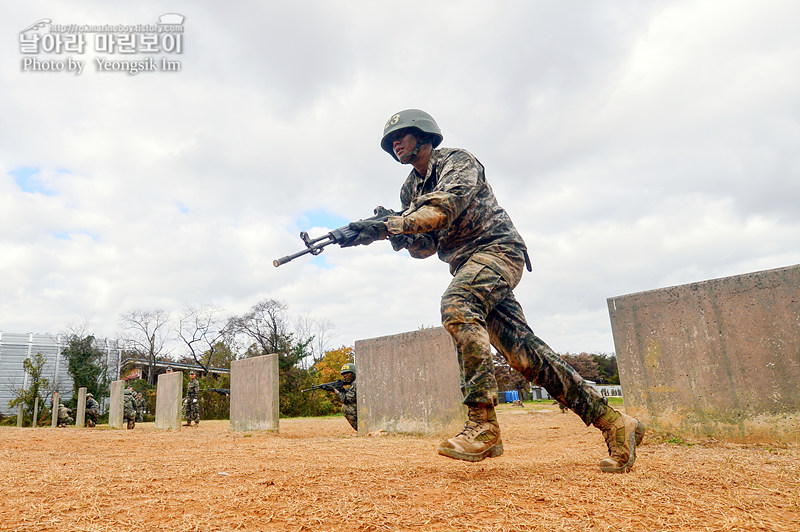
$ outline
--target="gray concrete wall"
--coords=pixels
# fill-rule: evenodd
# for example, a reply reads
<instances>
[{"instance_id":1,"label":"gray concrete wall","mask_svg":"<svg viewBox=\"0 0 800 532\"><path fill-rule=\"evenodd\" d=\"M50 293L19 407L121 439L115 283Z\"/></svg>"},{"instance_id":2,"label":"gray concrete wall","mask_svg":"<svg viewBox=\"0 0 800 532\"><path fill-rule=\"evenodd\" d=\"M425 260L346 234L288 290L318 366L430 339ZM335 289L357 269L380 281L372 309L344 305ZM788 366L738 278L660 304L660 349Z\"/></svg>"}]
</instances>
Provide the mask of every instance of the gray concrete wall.
<instances>
[{"instance_id":1,"label":"gray concrete wall","mask_svg":"<svg viewBox=\"0 0 800 532\"><path fill-rule=\"evenodd\" d=\"M110 388L109 417L109 428L116 429L122 429L123 421L123 410L124 406L123 401L123 393L124 381L122 380L112 381Z\"/></svg>"},{"instance_id":2,"label":"gray concrete wall","mask_svg":"<svg viewBox=\"0 0 800 532\"><path fill-rule=\"evenodd\" d=\"M462 403L462 395L460 389L461 376L454 342L444 328L438 327L371 339L356 341L355 346L359 434L382 430L393 433L433 435L453 434L462 428L466 417L466 410Z\"/></svg>"},{"instance_id":3,"label":"gray concrete wall","mask_svg":"<svg viewBox=\"0 0 800 532\"><path fill-rule=\"evenodd\" d=\"M626 409L658 430L686 436L706 436L733 441L800 441L800 269L800 265L610 298L608 304Z\"/></svg>"},{"instance_id":4,"label":"gray concrete wall","mask_svg":"<svg viewBox=\"0 0 800 532\"><path fill-rule=\"evenodd\" d=\"M166 372L158 375L156 399L155 428L165 430L180 430L181 426L182 401L183 387L183 372Z\"/></svg>"},{"instance_id":5,"label":"gray concrete wall","mask_svg":"<svg viewBox=\"0 0 800 532\"><path fill-rule=\"evenodd\" d=\"M232 430L239 431L279 431L279 387L278 354L271 354L262 356L233 361L231 367L230 420Z\"/></svg>"},{"instance_id":6,"label":"gray concrete wall","mask_svg":"<svg viewBox=\"0 0 800 532\"><path fill-rule=\"evenodd\" d=\"M85 424L86 399L87 391L87 387L81 387L78 391L77 407L76 418L76 428L83 428Z\"/></svg>"},{"instance_id":7,"label":"gray concrete wall","mask_svg":"<svg viewBox=\"0 0 800 532\"><path fill-rule=\"evenodd\" d=\"M60 400L60 396L58 392L54 392L52 399L51 422L51 427L56 429L57 425L58 411L58 407Z\"/></svg>"}]
</instances>

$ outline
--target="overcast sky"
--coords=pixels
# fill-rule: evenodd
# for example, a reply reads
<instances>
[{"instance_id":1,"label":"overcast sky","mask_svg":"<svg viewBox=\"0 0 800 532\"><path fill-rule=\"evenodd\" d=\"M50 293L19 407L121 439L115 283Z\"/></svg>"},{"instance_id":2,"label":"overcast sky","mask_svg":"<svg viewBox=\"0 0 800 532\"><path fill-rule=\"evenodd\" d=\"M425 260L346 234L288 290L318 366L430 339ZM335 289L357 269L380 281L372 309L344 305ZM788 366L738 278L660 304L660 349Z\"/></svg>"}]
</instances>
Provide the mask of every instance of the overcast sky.
<instances>
[{"instance_id":1,"label":"overcast sky","mask_svg":"<svg viewBox=\"0 0 800 532\"><path fill-rule=\"evenodd\" d=\"M439 299L450 278L447 266L435 257L418 261L382 242L358 248L329 247L320 257L303 257L276 269L271 260L301 249L300 230L316 235L370 214L376 205L399 208L399 189L408 171L378 147L383 126L390 114L409 107L431 112L444 132L443 146L466 148L483 162L490 183L528 245L534 266L515 291L535 332L559 352L614 352L606 298L800 263L800 3L793 1L502 1L386 2L324 0L320 1L230 3L183 1L5 3L0 29L0 332L58 333L82 322L98 337L117 335L121 313L135 309L163 309L178 314L188 305L216 305L233 315L268 297L286 302L291 313L332 323L330 347L439 324ZM87 33L84 52L22 54L20 36L46 35L53 25L154 25L165 12L183 15L182 53L98 53L95 33ZM97 59L139 61L149 57L172 61L180 71L98 72ZM83 62L83 72L32 71L24 60ZM44 18L51 23L20 33Z\"/></svg>"}]
</instances>

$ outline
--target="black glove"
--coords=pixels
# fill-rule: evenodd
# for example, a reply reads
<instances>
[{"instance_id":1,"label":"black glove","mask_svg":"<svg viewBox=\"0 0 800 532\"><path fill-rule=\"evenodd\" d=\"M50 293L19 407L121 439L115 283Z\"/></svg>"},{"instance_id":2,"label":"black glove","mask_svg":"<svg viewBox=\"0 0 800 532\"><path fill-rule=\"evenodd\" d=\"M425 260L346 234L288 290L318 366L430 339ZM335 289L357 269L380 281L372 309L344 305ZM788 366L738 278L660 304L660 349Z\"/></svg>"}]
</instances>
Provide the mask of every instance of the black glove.
<instances>
[{"instance_id":1,"label":"black glove","mask_svg":"<svg viewBox=\"0 0 800 532\"><path fill-rule=\"evenodd\" d=\"M385 222L373 220L361 220L363 221L351 222L348 227L350 230L357 231L358 235L348 242L341 245L341 247L350 247L360 245L368 245L375 241L385 238L388 234L388 229Z\"/></svg>"},{"instance_id":2,"label":"black glove","mask_svg":"<svg viewBox=\"0 0 800 532\"><path fill-rule=\"evenodd\" d=\"M411 236L404 234L400 234L396 235L390 235L389 239L394 250L395 251L399 251L408 247L412 242Z\"/></svg>"}]
</instances>

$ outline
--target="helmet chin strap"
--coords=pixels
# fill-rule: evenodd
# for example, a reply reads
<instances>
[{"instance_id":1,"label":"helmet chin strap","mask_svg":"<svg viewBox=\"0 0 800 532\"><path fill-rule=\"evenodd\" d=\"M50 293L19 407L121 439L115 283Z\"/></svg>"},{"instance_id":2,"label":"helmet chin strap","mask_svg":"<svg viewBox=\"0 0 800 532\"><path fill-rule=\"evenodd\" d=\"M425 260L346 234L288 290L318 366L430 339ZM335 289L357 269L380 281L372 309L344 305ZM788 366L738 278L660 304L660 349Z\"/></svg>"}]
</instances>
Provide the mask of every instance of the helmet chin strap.
<instances>
[{"instance_id":1,"label":"helmet chin strap","mask_svg":"<svg viewBox=\"0 0 800 532\"><path fill-rule=\"evenodd\" d=\"M415 146L411 153L407 156L400 160L401 164L411 164L416 158L420 150L421 144L419 140L415 134Z\"/></svg>"}]
</instances>

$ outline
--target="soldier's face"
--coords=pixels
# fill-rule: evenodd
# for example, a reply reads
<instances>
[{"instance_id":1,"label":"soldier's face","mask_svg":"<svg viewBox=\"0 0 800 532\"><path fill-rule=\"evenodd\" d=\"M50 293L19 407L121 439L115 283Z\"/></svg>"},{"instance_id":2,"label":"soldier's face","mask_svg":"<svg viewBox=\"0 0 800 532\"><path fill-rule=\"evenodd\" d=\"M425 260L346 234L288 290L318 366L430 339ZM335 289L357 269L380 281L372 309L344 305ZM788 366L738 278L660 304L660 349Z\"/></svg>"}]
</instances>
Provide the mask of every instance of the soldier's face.
<instances>
[{"instance_id":1,"label":"soldier's face","mask_svg":"<svg viewBox=\"0 0 800 532\"><path fill-rule=\"evenodd\" d=\"M394 153L397 158L401 163L405 164L409 162L413 151L417 144L416 136L412 133L405 130L401 130L395 134L392 140L392 145Z\"/></svg>"},{"instance_id":2,"label":"soldier's face","mask_svg":"<svg viewBox=\"0 0 800 532\"><path fill-rule=\"evenodd\" d=\"M355 375L352 373L348 372L343 375L343 380L348 383L350 383L354 381L355 379Z\"/></svg>"}]
</instances>

